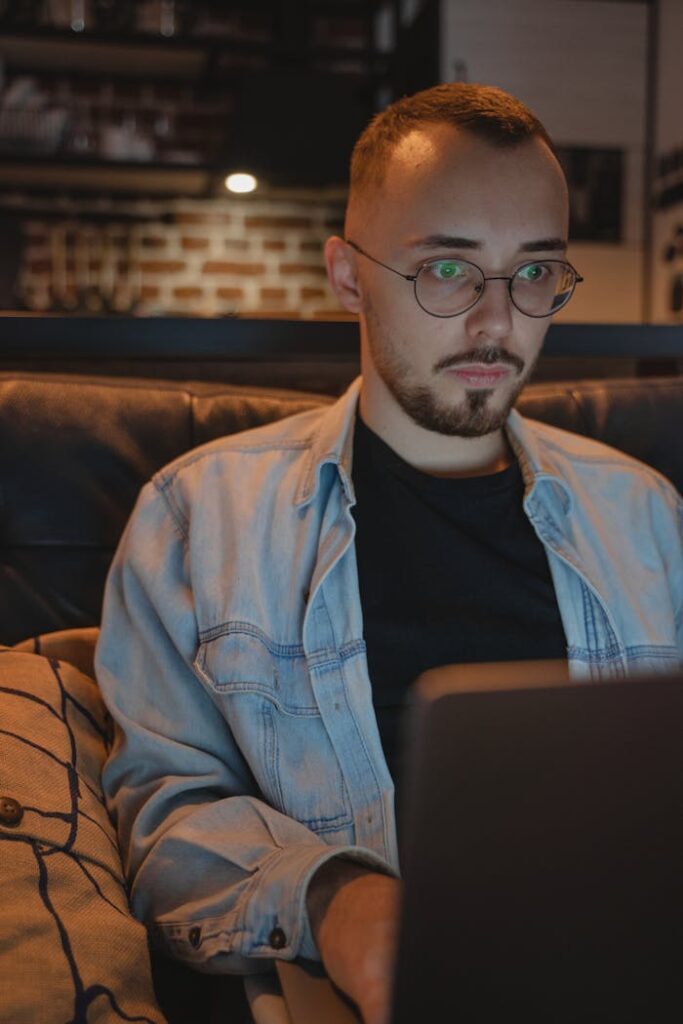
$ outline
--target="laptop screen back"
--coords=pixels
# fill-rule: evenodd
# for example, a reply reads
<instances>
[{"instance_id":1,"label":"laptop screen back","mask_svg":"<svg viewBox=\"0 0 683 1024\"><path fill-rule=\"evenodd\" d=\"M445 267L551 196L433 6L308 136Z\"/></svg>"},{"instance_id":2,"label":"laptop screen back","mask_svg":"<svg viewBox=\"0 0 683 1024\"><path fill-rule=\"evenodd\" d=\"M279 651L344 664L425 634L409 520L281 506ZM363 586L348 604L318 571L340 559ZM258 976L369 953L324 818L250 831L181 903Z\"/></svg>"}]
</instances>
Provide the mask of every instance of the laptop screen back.
<instances>
[{"instance_id":1,"label":"laptop screen back","mask_svg":"<svg viewBox=\"0 0 683 1024\"><path fill-rule=\"evenodd\" d=\"M683 674L605 683L567 683L564 663L518 663L446 667L423 674L416 688L405 802L398 820L405 891L395 985L393 1024L421 1021L496 1022L510 1018L546 1024L683 1020Z\"/></svg>"}]
</instances>

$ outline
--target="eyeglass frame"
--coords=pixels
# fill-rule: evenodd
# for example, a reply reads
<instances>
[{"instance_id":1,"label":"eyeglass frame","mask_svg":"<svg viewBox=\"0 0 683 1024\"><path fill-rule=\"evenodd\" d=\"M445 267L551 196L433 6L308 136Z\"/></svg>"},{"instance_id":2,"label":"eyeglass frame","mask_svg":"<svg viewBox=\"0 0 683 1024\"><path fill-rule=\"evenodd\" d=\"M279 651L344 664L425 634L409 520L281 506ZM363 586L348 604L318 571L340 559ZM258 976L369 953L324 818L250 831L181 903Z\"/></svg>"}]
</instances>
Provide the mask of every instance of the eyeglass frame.
<instances>
[{"instance_id":1,"label":"eyeglass frame","mask_svg":"<svg viewBox=\"0 0 683 1024\"><path fill-rule=\"evenodd\" d=\"M513 306L523 315L535 319L542 319L553 315L566 306L572 297L577 284L585 280L568 261L552 259L548 260L529 260L520 265L512 276L486 276L481 268L476 264L469 260L458 257L450 257L455 261L468 264L478 270L481 275L483 283L481 290L471 304L456 313L448 314L434 313L426 308L419 300L417 292L417 282L419 275L425 267L437 262L446 261L447 257L436 257L422 263L415 274L405 274L372 256L351 239L344 238L344 242L357 252L383 268L388 270L407 281L412 282L415 300L420 308L427 314L436 318L447 319L464 314L473 308L480 300L485 293L486 281L503 280L508 282L508 292ZM516 303L512 294L512 282L521 270L536 263L548 263L546 262L560 263L570 269L574 275L574 282L570 293L568 297L559 308L544 314L530 314L521 309Z\"/></svg>"}]
</instances>

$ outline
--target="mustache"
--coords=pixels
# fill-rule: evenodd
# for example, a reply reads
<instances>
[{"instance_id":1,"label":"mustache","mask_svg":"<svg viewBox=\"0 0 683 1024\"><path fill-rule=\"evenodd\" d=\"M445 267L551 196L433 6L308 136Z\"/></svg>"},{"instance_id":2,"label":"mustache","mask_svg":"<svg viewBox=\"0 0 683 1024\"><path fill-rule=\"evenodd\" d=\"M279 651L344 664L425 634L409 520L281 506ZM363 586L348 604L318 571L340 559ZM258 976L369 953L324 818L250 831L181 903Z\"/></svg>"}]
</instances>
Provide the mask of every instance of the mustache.
<instances>
[{"instance_id":1,"label":"mustache","mask_svg":"<svg viewBox=\"0 0 683 1024\"><path fill-rule=\"evenodd\" d=\"M464 365L476 363L486 365L501 363L511 365L520 374L523 370L526 364L520 357L500 347L499 346L481 346L462 354L445 357L435 364L434 370L438 371Z\"/></svg>"}]
</instances>

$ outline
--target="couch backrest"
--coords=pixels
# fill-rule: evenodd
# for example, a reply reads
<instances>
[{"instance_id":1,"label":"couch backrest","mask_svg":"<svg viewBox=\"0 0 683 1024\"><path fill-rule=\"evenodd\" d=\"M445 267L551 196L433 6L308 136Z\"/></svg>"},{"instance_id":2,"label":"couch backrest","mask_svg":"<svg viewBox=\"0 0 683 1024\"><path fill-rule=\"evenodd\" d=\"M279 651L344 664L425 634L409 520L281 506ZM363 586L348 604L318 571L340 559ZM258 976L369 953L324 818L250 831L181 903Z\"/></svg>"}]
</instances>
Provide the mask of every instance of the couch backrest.
<instances>
[{"instance_id":1,"label":"couch backrest","mask_svg":"<svg viewBox=\"0 0 683 1024\"><path fill-rule=\"evenodd\" d=\"M210 439L277 419L332 399L302 392L213 384L0 372L0 642L9 644L42 632L98 623L105 576L114 550L141 485L161 466L185 451ZM661 469L683 491L683 378L668 377L530 385L517 405L523 413L610 443Z\"/></svg>"}]
</instances>

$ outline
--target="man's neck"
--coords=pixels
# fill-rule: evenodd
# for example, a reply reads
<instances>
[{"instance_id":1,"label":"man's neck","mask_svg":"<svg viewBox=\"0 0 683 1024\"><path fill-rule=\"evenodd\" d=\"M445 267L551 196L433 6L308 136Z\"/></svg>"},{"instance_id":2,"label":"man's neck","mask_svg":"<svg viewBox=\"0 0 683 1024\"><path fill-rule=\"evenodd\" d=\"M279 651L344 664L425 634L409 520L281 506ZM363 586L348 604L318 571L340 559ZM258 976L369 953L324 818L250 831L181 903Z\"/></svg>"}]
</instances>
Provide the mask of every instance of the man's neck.
<instances>
[{"instance_id":1,"label":"man's neck","mask_svg":"<svg viewBox=\"0 0 683 1024\"><path fill-rule=\"evenodd\" d=\"M514 456L504 431L500 429L480 437L471 438L441 434L426 429L415 423L399 408L376 411L365 400L361 391L359 413L364 423L407 463L420 471L439 477L468 477L489 475L503 470L513 462Z\"/></svg>"}]
</instances>

